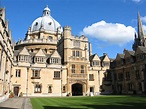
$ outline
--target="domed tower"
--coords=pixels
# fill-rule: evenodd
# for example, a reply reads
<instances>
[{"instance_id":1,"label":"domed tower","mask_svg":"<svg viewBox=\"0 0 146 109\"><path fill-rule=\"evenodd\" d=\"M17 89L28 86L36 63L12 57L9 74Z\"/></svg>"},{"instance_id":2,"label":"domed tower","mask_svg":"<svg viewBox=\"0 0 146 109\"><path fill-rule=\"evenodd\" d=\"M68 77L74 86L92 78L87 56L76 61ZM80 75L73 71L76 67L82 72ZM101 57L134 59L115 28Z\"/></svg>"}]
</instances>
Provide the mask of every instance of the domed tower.
<instances>
[{"instance_id":1,"label":"domed tower","mask_svg":"<svg viewBox=\"0 0 146 109\"><path fill-rule=\"evenodd\" d=\"M25 47L29 50L27 51L36 51L37 53L36 49L40 49L44 50L48 53L50 53L57 49L56 46L58 41L61 37L63 29L62 28L60 24L51 16L50 10L47 5L46 7L43 11L43 15L40 17L34 20L32 24L29 28L26 34L26 36L24 40L19 40L16 44L15 49L17 50L22 48Z\"/></svg>"},{"instance_id":2,"label":"domed tower","mask_svg":"<svg viewBox=\"0 0 146 109\"><path fill-rule=\"evenodd\" d=\"M65 88L66 80L66 73L62 73L67 71L66 70L61 70L66 68L61 64L61 57L57 50L58 42L62 35L62 31L63 31L61 26L50 14L50 10L47 5L47 7L43 10L43 15L40 17L34 20L32 24L28 30L26 36L24 40L21 40L16 43L14 53L14 66L12 70L12 75L16 75L12 77L12 82L14 90L15 95L18 96L18 91L23 93L24 96L43 96L45 92L45 96L59 96L62 94L62 90L61 90L64 85Z\"/></svg>"}]
</instances>

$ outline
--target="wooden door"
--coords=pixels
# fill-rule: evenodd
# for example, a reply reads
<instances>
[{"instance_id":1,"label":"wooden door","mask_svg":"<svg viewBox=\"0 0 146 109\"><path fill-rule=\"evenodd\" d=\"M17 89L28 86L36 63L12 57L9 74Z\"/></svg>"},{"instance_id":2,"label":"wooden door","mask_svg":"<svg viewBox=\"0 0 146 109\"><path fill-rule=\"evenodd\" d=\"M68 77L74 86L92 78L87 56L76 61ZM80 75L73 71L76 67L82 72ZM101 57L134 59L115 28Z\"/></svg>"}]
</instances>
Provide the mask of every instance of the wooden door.
<instances>
[{"instance_id":1,"label":"wooden door","mask_svg":"<svg viewBox=\"0 0 146 109\"><path fill-rule=\"evenodd\" d=\"M15 96L18 96L19 92L19 87L14 87L14 92Z\"/></svg>"}]
</instances>

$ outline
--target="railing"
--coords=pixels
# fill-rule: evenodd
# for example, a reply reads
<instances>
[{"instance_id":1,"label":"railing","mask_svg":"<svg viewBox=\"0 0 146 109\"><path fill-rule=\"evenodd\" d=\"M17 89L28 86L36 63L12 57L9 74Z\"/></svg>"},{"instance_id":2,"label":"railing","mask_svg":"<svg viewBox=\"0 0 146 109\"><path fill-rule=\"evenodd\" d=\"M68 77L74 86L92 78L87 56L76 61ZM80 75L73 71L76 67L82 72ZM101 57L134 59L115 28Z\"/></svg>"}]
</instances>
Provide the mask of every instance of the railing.
<instances>
[{"instance_id":1,"label":"railing","mask_svg":"<svg viewBox=\"0 0 146 109\"><path fill-rule=\"evenodd\" d=\"M87 74L71 74L70 78L75 79L87 79Z\"/></svg>"},{"instance_id":2,"label":"railing","mask_svg":"<svg viewBox=\"0 0 146 109\"><path fill-rule=\"evenodd\" d=\"M24 41L21 40L16 43L16 45L25 44L29 44L38 43L45 44L45 43L49 44L47 43L52 44L57 44L57 40L53 40L45 39L32 39L28 40L22 40Z\"/></svg>"}]
</instances>

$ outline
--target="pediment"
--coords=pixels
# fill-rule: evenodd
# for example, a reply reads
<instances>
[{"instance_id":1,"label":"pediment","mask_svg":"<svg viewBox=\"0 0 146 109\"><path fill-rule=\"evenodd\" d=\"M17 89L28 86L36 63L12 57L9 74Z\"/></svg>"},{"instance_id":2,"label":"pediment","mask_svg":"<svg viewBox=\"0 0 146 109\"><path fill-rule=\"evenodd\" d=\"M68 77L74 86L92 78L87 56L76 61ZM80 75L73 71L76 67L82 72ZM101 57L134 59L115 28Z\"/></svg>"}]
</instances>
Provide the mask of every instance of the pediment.
<instances>
[{"instance_id":1,"label":"pediment","mask_svg":"<svg viewBox=\"0 0 146 109\"><path fill-rule=\"evenodd\" d=\"M109 57L106 55L103 60L104 61L110 61Z\"/></svg>"},{"instance_id":2,"label":"pediment","mask_svg":"<svg viewBox=\"0 0 146 109\"><path fill-rule=\"evenodd\" d=\"M92 60L96 60L100 61L100 59L98 55L96 54L93 58Z\"/></svg>"},{"instance_id":3,"label":"pediment","mask_svg":"<svg viewBox=\"0 0 146 109\"><path fill-rule=\"evenodd\" d=\"M19 54L20 55L30 55L27 49L24 47Z\"/></svg>"},{"instance_id":4,"label":"pediment","mask_svg":"<svg viewBox=\"0 0 146 109\"><path fill-rule=\"evenodd\" d=\"M56 58L61 58L61 57L56 49L52 55L50 56Z\"/></svg>"},{"instance_id":5,"label":"pediment","mask_svg":"<svg viewBox=\"0 0 146 109\"><path fill-rule=\"evenodd\" d=\"M44 52L43 53L42 49L40 49L35 56L44 56L42 57L46 56Z\"/></svg>"}]
</instances>

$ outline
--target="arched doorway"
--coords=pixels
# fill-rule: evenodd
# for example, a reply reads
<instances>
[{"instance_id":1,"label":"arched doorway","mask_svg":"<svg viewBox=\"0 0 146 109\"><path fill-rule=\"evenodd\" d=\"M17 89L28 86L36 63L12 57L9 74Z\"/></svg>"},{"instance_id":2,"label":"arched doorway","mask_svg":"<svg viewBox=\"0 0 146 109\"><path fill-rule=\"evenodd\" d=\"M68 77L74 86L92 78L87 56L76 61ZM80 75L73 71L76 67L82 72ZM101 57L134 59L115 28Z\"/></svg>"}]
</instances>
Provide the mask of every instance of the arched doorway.
<instances>
[{"instance_id":1,"label":"arched doorway","mask_svg":"<svg viewBox=\"0 0 146 109\"><path fill-rule=\"evenodd\" d=\"M77 84L73 84L72 87L72 96L79 96L83 95L83 88L82 84L76 83Z\"/></svg>"}]
</instances>

